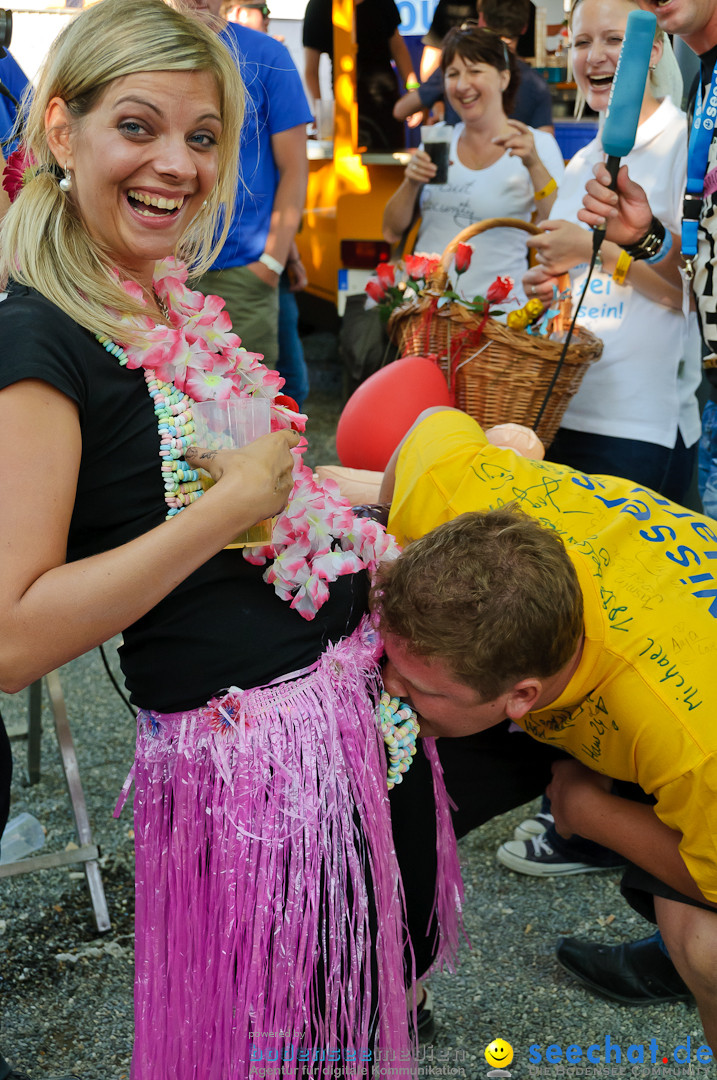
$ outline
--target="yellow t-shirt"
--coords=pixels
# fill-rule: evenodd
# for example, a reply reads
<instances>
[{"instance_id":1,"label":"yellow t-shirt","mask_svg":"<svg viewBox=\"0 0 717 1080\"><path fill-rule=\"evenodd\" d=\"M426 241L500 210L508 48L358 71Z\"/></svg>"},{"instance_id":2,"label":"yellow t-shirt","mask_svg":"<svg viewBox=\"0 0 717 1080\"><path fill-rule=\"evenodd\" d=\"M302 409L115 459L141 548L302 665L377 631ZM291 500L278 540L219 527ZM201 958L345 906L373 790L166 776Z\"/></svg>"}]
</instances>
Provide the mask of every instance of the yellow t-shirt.
<instances>
[{"instance_id":1,"label":"yellow t-shirt","mask_svg":"<svg viewBox=\"0 0 717 1080\"><path fill-rule=\"evenodd\" d=\"M663 822L684 835L679 851L705 897L717 903L717 527L712 520L670 502L652 491L616 477L590 476L553 463L531 461L488 444L481 428L465 414L447 410L428 417L408 438L399 456L389 528L403 545L463 512L496 508L513 503L561 536L578 575L585 603L585 646L578 669L565 690L549 708L529 714L519 723L533 737L559 745L582 763L613 778L636 782L657 799L655 811Z\"/></svg>"}]
</instances>

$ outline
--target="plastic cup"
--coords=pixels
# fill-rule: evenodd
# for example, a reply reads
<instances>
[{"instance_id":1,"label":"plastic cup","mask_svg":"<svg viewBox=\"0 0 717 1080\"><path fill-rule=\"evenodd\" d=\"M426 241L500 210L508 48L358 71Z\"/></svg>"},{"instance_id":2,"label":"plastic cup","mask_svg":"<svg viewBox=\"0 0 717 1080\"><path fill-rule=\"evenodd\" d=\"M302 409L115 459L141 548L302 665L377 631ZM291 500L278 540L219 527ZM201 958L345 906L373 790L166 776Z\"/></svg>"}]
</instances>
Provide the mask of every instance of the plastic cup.
<instances>
[{"instance_id":1,"label":"plastic cup","mask_svg":"<svg viewBox=\"0 0 717 1080\"><path fill-rule=\"evenodd\" d=\"M334 99L320 99L315 102L316 120L316 130L317 138L322 141L329 141L333 140L334 134Z\"/></svg>"},{"instance_id":2,"label":"plastic cup","mask_svg":"<svg viewBox=\"0 0 717 1080\"><path fill-rule=\"evenodd\" d=\"M238 398L226 400L195 403L192 408L197 444L212 450L239 448L270 432L270 405L268 400L263 398ZM271 542L273 524L271 519L263 519L238 536L227 548L265 545ZM199 470L203 489L207 490L215 483L205 470Z\"/></svg>"},{"instance_id":3,"label":"plastic cup","mask_svg":"<svg viewBox=\"0 0 717 1080\"><path fill-rule=\"evenodd\" d=\"M448 180L448 169L450 158L450 151L453 135L453 126L439 125L421 126L421 136L423 148L437 168L437 174L427 183L432 184L445 184Z\"/></svg>"},{"instance_id":4,"label":"plastic cup","mask_svg":"<svg viewBox=\"0 0 717 1080\"><path fill-rule=\"evenodd\" d=\"M0 865L4 865L21 860L43 847L45 840L45 835L43 827L35 817L27 812L23 812L8 822L1 841Z\"/></svg>"}]
</instances>

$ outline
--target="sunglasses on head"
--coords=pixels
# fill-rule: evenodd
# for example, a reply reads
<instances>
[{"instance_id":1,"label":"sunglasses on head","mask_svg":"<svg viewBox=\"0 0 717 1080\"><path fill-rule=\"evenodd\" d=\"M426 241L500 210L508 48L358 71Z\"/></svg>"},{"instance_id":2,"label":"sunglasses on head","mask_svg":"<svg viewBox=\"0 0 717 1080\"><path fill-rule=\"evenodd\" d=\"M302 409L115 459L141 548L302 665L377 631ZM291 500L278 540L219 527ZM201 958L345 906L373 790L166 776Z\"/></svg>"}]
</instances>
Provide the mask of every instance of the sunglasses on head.
<instances>
[{"instance_id":1,"label":"sunglasses on head","mask_svg":"<svg viewBox=\"0 0 717 1080\"><path fill-rule=\"evenodd\" d=\"M243 8L255 10L259 10L263 16L268 18L270 15L270 10L266 4L261 5L255 4L243 4L238 6Z\"/></svg>"},{"instance_id":2,"label":"sunglasses on head","mask_svg":"<svg viewBox=\"0 0 717 1080\"><path fill-rule=\"evenodd\" d=\"M508 52L504 39L494 31L489 28L480 25L480 19L469 18L463 21L458 29L462 33L470 33L477 29L485 30L489 34L493 34L501 40L506 67L510 67ZM576 3L581 0L575 0Z\"/></svg>"}]
</instances>

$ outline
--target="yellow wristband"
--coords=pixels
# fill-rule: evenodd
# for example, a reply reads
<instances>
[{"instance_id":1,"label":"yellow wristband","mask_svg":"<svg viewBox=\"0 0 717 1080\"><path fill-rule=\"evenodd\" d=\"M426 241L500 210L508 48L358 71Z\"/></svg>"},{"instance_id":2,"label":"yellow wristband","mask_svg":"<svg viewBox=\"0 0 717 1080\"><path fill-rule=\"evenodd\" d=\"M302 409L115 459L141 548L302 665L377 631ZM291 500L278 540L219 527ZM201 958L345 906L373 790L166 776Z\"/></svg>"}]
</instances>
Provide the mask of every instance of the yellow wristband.
<instances>
[{"instance_id":1,"label":"yellow wristband","mask_svg":"<svg viewBox=\"0 0 717 1080\"><path fill-rule=\"evenodd\" d=\"M633 261L633 257L624 250L621 250L612 276L614 282L618 285L623 285L625 281L628 272Z\"/></svg>"},{"instance_id":2,"label":"yellow wristband","mask_svg":"<svg viewBox=\"0 0 717 1080\"><path fill-rule=\"evenodd\" d=\"M534 193L534 198L536 202L542 200L550 195L557 190L557 182L552 176L542 189Z\"/></svg>"}]
</instances>

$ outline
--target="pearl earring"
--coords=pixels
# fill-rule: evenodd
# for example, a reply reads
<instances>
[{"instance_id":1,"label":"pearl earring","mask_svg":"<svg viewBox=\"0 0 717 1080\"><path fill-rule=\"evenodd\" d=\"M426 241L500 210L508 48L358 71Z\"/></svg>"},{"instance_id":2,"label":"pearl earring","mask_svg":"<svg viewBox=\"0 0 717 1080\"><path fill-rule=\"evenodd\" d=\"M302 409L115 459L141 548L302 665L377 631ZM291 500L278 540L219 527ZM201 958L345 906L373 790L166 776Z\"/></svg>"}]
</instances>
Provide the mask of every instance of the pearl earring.
<instances>
[{"instance_id":1,"label":"pearl earring","mask_svg":"<svg viewBox=\"0 0 717 1080\"><path fill-rule=\"evenodd\" d=\"M73 184L72 177L69 169L65 166L65 174L63 178L59 181L59 186L61 190L65 193L69 192L72 188Z\"/></svg>"}]
</instances>

